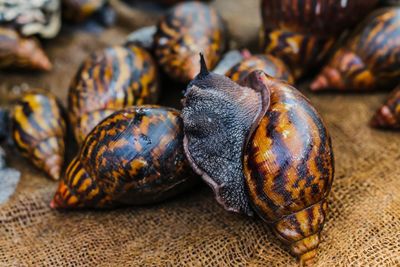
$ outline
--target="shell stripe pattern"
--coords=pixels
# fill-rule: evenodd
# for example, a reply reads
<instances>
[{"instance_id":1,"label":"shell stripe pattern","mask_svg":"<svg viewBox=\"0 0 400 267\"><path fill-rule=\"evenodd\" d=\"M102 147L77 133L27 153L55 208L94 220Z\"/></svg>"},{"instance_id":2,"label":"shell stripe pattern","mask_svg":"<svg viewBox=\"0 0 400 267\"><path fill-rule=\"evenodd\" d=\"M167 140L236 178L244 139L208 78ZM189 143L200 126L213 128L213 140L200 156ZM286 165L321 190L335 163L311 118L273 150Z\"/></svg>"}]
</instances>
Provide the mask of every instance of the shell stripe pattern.
<instances>
[{"instance_id":1,"label":"shell stripe pattern","mask_svg":"<svg viewBox=\"0 0 400 267\"><path fill-rule=\"evenodd\" d=\"M135 46L130 46L129 48L121 47L114 47L108 48L101 52L94 54L82 64L75 78L70 87L70 91L68 97L71 123L74 125L75 133L79 143L82 143L84 138L97 123L114 112L128 106L135 105L141 105L147 103L154 103L158 97L158 80L156 68L152 58L146 51L139 47Z\"/></svg>"}]
</instances>

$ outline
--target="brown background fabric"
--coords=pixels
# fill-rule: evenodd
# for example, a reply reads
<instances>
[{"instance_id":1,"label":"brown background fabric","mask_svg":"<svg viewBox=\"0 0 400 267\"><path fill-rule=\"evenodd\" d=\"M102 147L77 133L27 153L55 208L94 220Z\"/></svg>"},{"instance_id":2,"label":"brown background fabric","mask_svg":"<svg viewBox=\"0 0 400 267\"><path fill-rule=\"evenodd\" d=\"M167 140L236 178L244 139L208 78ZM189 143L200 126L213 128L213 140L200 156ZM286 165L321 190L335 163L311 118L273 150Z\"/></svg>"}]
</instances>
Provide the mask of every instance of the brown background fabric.
<instances>
[{"instance_id":1,"label":"brown background fabric","mask_svg":"<svg viewBox=\"0 0 400 267\"><path fill-rule=\"evenodd\" d=\"M297 266L296 261L258 218L247 218L226 212L214 201L212 193L204 184L183 195L161 204L143 207L133 207L107 211L60 212L49 209L49 202L57 186L15 153L11 151L11 165L23 172L16 192L8 202L0 206L0 266ZM332 135L336 162L336 176L330 197L330 211L328 221L324 229L317 266L400 266L400 133L374 130L366 126L369 118L386 96L385 92L365 95L355 94L310 94L304 84L301 89L311 100L322 115ZM14 72L0 73L0 102L8 101L9 90L27 87L40 87L51 90L65 102L69 83L79 64L89 52L114 44L122 43L126 34L137 27L154 23L160 13L124 8L118 3L120 16L117 26L109 29L97 35L81 31L64 30L59 38L46 42L45 47L54 63L54 71L44 74L38 74ZM234 40L241 46L255 45L260 21L257 0L245 1L217 0L213 5L217 7L227 21ZM174 95L161 101L165 104L178 103L181 89L171 86L164 88L164 94Z\"/></svg>"}]
</instances>

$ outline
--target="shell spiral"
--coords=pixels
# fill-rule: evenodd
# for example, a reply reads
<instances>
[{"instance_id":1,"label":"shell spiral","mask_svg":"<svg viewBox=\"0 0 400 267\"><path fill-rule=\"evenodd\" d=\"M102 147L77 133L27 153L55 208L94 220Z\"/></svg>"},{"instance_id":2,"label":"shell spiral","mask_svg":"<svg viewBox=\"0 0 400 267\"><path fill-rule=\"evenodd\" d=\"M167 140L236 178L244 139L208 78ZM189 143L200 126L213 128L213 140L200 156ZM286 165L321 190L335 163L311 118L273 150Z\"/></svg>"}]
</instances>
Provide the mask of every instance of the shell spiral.
<instances>
[{"instance_id":1,"label":"shell spiral","mask_svg":"<svg viewBox=\"0 0 400 267\"><path fill-rule=\"evenodd\" d=\"M74 130L75 137L80 145L89 132L102 120L116 111L129 106L147 104L152 104L157 101L159 93L159 85L157 68L150 54L142 48L133 45L128 47L117 46L108 48L92 55L83 62L71 84L68 95L69 117Z\"/></svg>"},{"instance_id":2,"label":"shell spiral","mask_svg":"<svg viewBox=\"0 0 400 267\"><path fill-rule=\"evenodd\" d=\"M218 63L225 49L225 27L221 18L215 9L203 3L193 2L182 3L175 6L170 9L163 19L159 22L157 31L154 40L155 52L158 62L166 73L173 79L183 82L188 82L194 78L200 70L200 66L198 62L198 56L200 52L204 54L207 59L208 66L212 68Z\"/></svg>"},{"instance_id":3,"label":"shell spiral","mask_svg":"<svg viewBox=\"0 0 400 267\"><path fill-rule=\"evenodd\" d=\"M31 92L25 94L18 102L12 111L11 120L12 137L17 148L21 151L22 155L32 162L35 166L44 171L52 178L58 181L64 160L66 130L66 124L63 118L61 106L55 97L49 93L39 92Z\"/></svg>"},{"instance_id":4,"label":"shell spiral","mask_svg":"<svg viewBox=\"0 0 400 267\"><path fill-rule=\"evenodd\" d=\"M246 186L252 206L260 217L270 224L279 238L290 245L292 253L300 257L301 261L305 264L313 260L316 255L316 250L319 244L320 232L326 219L327 207L326 197L330 191L334 173L333 154L330 137L319 115L309 102L300 92L286 84L272 81L269 85L271 92L271 102L269 108L249 142L244 158L244 169Z\"/></svg>"},{"instance_id":5,"label":"shell spiral","mask_svg":"<svg viewBox=\"0 0 400 267\"><path fill-rule=\"evenodd\" d=\"M65 176L60 183L51 205L54 208L73 208L92 207L97 208L112 207L122 205L134 205L147 204L160 201L177 194L191 186L195 180L193 175L184 155L182 142L183 136L183 128L180 114L177 110L155 106L142 106L127 108L116 112L98 124L86 139L78 155L68 168Z\"/></svg>"}]
</instances>

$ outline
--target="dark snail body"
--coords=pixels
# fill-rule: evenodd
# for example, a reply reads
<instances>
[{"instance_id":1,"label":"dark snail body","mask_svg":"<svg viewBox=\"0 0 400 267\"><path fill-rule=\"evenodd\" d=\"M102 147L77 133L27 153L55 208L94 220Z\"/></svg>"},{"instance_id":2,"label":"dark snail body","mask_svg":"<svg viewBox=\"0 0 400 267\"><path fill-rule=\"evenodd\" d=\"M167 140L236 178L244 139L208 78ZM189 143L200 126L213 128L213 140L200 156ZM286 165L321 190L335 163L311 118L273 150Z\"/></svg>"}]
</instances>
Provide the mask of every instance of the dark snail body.
<instances>
[{"instance_id":1,"label":"dark snail body","mask_svg":"<svg viewBox=\"0 0 400 267\"><path fill-rule=\"evenodd\" d=\"M389 96L384 105L380 108L376 112L371 121L371 126L378 128L396 129L400 129L400 84Z\"/></svg>"},{"instance_id":2,"label":"dark snail body","mask_svg":"<svg viewBox=\"0 0 400 267\"><path fill-rule=\"evenodd\" d=\"M332 47L336 39L344 30L352 27L371 10L377 5L378 0L371 0L367 1L363 0L336 1L324 0L263 0L261 6L263 22L262 37L262 46L264 51L280 58L291 68L296 79L302 76L310 69L320 63Z\"/></svg>"},{"instance_id":3,"label":"dark snail body","mask_svg":"<svg viewBox=\"0 0 400 267\"><path fill-rule=\"evenodd\" d=\"M345 45L338 49L319 75L311 85L312 90L317 91L330 89L335 90L367 91L393 88L400 80L400 8L387 8L378 10L371 15L351 36Z\"/></svg>"},{"instance_id":4,"label":"dark snail body","mask_svg":"<svg viewBox=\"0 0 400 267\"><path fill-rule=\"evenodd\" d=\"M31 92L25 94L14 107L11 116L11 126L12 136L15 144L25 158L31 161L34 165L45 172L53 179L58 180L60 177L62 166L64 162L65 141L66 135L66 125L60 104L54 96L48 93L42 92Z\"/></svg>"},{"instance_id":5,"label":"dark snail body","mask_svg":"<svg viewBox=\"0 0 400 267\"><path fill-rule=\"evenodd\" d=\"M184 126L184 147L186 155L192 167L214 190L217 200L228 210L252 215L254 211L270 225L281 239L290 246L292 253L298 257L303 264L311 264L316 255L316 250L320 241L319 237L326 218L327 208L326 198L330 191L334 173L333 152L329 135L320 117L307 99L298 91L286 83L273 78L260 71L255 71L249 74L241 86L226 77L208 72L203 61L201 73L189 84L183 103L182 115Z\"/></svg>"},{"instance_id":6,"label":"dark snail body","mask_svg":"<svg viewBox=\"0 0 400 267\"><path fill-rule=\"evenodd\" d=\"M19 68L37 70L48 71L53 67L49 60L47 56L41 47L39 42L33 37L22 37L19 33L14 30L10 28L0 27L0 69L5 68Z\"/></svg>"},{"instance_id":7,"label":"dark snail body","mask_svg":"<svg viewBox=\"0 0 400 267\"><path fill-rule=\"evenodd\" d=\"M116 46L104 50L97 53L93 54L83 62L70 86L68 97L69 113L70 120L73 127L76 140L81 144L88 133L102 120L116 111L129 106L155 103L158 99L159 91L158 75L156 66L150 54L142 48L135 46L124 47Z\"/></svg>"},{"instance_id":8,"label":"dark snail body","mask_svg":"<svg viewBox=\"0 0 400 267\"><path fill-rule=\"evenodd\" d=\"M155 52L158 62L166 73L173 79L183 82L188 82L194 78L198 72L200 68L198 61L198 54L201 52L207 56L207 62L210 67L214 67L220 59L225 49L225 28L222 20L216 10L203 3L197 2L185 2L172 7L168 12L161 20L158 25L158 29L155 35Z\"/></svg>"},{"instance_id":9,"label":"dark snail body","mask_svg":"<svg viewBox=\"0 0 400 267\"><path fill-rule=\"evenodd\" d=\"M51 204L52 208L80 208L87 207L100 208L124 205L138 205L158 202L177 194L188 188L194 183L195 179L184 156L182 142L183 136L182 123L177 110L155 106L144 106L127 108L116 112L98 124L88 136L78 155L70 165L63 180L62 180Z\"/></svg>"}]
</instances>

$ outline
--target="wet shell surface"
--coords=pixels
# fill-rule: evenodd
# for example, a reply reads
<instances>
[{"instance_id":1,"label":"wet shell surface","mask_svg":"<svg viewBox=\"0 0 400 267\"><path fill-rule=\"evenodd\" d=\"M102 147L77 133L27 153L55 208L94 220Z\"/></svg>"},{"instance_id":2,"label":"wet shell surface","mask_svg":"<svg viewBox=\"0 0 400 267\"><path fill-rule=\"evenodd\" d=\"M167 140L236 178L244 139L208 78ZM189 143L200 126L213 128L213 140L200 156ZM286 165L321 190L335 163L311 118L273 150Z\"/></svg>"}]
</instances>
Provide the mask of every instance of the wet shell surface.
<instances>
[{"instance_id":1,"label":"wet shell surface","mask_svg":"<svg viewBox=\"0 0 400 267\"><path fill-rule=\"evenodd\" d=\"M32 162L37 167L45 172L51 179L59 180L64 161L64 157L66 132L66 124L62 114L61 106L55 97L49 93L38 91L26 93L17 103L14 107L11 116L11 123L12 137L16 146L25 158Z\"/></svg>"},{"instance_id":2,"label":"wet shell surface","mask_svg":"<svg viewBox=\"0 0 400 267\"><path fill-rule=\"evenodd\" d=\"M392 129L396 129L400 130L400 84L389 96L384 105L381 106L376 112L371 121L371 126L377 128Z\"/></svg>"},{"instance_id":3,"label":"wet shell surface","mask_svg":"<svg viewBox=\"0 0 400 267\"><path fill-rule=\"evenodd\" d=\"M125 205L138 205L158 202L182 192L189 187L196 181L183 153L183 129L180 114L177 110L156 106L129 107L113 114L100 123L89 135L85 141L78 156L72 161L67 170L64 178L60 183L51 205L54 208L79 208L86 207L101 208Z\"/></svg>"},{"instance_id":4,"label":"wet shell surface","mask_svg":"<svg viewBox=\"0 0 400 267\"><path fill-rule=\"evenodd\" d=\"M0 3L0 25L15 28L24 36L39 35L43 38L52 38L57 35L61 27L61 19L60 0L2 0Z\"/></svg>"},{"instance_id":5,"label":"wet shell surface","mask_svg":"<svg viewBox=\"0 0 400 267\"><path fill-rule=\"evenodd\" d=\"M202 52L207 59L207 63L211 69L218 63L225 49L226 39L225 27L221 18L215 9L203 3L197 2L186 2L173 6L161 20L158 25L158 29L155 35L155 54L158 62L166 73L172 78L181 82L188 82L194 78L200 69L198 58L199 53Z\"/></svg>"},{"instance_id":6,"label":"wet shell surface","mask_svg":"<svg viewBox=\"0 0 400 267\"><path fill-rule=\"evenodd\" d=\"M159 86L157 68L150 54L145 50L137 46L132 45L128 47L119 46L111 47L90 55L81 65L77 73L70 86L68 97L69 116L76 139L80 145L88 133L103 119L120 109L133 105L152 104L157 101L159 93Z\"/></svg>"},{"instance_id":7,"label":"wet shell surface","mask_svg":"<svg viewBox=\"0 0 400 267\"><path fill-rule=\"evenodd\" d=\"M52 65L37 39L33 37L22 37L19 33L12 29L8 28L0 27L0 69L5 68L16 68L38 70L45 71L49 71L52 67Z\"/></svg>"},{"instance_id":8,"label":"wet shell surface","mask_svg":"<svg viewBox=\"0 0 400 267\"><path fill-rule=\"evenodd\" d=\"M380 9L375 12L360 25L353 33L345 45L339 48L311 85L311 89L315 91L332 89L333 90L368 91L390 89L397 85L400 81L400 7L398 7Z\"/></svg>"}]
</instances>

